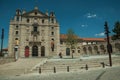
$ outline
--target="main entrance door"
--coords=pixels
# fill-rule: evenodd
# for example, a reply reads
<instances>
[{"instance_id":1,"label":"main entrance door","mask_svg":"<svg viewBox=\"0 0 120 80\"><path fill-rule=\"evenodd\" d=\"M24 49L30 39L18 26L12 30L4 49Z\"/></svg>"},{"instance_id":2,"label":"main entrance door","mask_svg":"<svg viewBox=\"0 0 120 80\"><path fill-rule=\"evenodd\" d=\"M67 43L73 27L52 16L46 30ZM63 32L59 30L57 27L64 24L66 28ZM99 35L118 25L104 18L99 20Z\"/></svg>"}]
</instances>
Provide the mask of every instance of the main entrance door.
<instances>
[{"instance_id":1,"label":"main entrance door","mask_svg":"<svg viewBox=\"0 0 120 80\"><path fill-rule=\"evenodd\" d=\"M25 55L24 53L25 57L29 57L29 47L27 45L25 48Z\"/></svg>"},{"instance_id":2,"label":"main entrance door","mask_svg":"<svg viewBox=\"0 0 120 80\"><path fill-rule=\"evenodd\" d=\"M43 45L41 48L41 56L45 56L45 47Z\"/></svg>"},{"instance_id":3,"label":"main entrance door","mask_svg":"<svg viewBox=\"0 0 120 80\"><path fill-rule=\"evenodd\" d=\"M32 56L38 56L38 46L34 45L32 48Z\"/></svg>"}]
</instances>

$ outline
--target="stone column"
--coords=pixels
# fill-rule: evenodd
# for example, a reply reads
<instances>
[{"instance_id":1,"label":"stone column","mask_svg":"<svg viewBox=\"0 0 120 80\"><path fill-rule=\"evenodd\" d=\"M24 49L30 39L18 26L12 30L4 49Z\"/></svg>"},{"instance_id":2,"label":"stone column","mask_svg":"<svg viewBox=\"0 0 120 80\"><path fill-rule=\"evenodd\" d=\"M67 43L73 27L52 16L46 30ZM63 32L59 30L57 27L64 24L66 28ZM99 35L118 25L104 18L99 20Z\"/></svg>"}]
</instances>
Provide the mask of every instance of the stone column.
<instances>
[{"instance_id":1,"label":"stone column","mask_svg":"<svg viewBox=\"0 0 120 80\"><path fill-rule=\"evenodd\" d=\"M41 57L41 46L38 46L38 57Z\"/></svg>"}]
</instances>

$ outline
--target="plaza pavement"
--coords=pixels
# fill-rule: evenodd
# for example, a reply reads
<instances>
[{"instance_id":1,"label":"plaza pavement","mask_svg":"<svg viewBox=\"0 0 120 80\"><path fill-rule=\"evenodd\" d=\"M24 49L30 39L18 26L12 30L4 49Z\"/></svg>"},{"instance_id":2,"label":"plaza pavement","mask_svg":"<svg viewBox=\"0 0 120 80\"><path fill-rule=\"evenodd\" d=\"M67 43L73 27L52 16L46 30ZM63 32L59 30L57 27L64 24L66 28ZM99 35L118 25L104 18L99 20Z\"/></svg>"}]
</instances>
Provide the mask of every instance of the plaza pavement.
<instances>
[{"instance_id":1,"label":"plaza pavement","mask_svg":"<svg viewBox=\"0 0 120 80\"><path fill-rule=\"evenodd\" d=\"M115 66L111 68L92 69L87 71L86 71L69 72L68 74L68 72L60 73L43 74L35 73L25 75L15 76L10 76L4 77L6 76L0 76L0 80L120 80L120 66Z\"/></svg>"},{"instance_id":2,"label":"plaza pavement","mask_svg":"<svg viewBox=\"0 0 120 80\"><path fill-rule=\"evenodd\" d=\"M27 74L28 70L31 70L37 66L41 64L44 64L42 63L48 60L45 58L41 59L37 58L30 58L28 59L21 59L16 62L9 63L2 65L0 65L0 80L120 80L120 65L113 65L113 67L109 67L103 68L102 67L89 69L90 70L84 70L69 72L65 72L49 73L45 73L39 74L38 72L32 73ZM108 56L104 56L105 55L101 56L96 56L84 57L80 57L80 59L89 59L87 60L91 59L102 58L100 59L105 58L109 57ZM59 60L61 59L57 59L53 58L55 59L49 59L53 61L55 60Z\"/></svg>"}]
</instances>

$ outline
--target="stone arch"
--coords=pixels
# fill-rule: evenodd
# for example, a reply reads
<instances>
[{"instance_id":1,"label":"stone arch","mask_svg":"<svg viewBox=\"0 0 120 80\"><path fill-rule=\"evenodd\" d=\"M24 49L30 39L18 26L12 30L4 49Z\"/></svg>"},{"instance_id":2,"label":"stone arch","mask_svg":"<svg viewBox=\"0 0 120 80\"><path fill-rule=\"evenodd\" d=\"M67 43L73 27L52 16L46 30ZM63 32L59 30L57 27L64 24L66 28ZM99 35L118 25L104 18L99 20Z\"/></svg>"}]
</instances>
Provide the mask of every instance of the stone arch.
<instances>
[{"instance_id":1,"label":"stone arch","mask_svg":"<svg viewBox=\"0 0 120 80\"><path fill-rule=\"evenodd\" d=\"M80 53L80 47L77 47L77 52Z\"/></svg>"},{"instance_id":2,"label":"stone arch","mask_svg":"<svg viewBox=\"0 0 120 80\"><path fill-rule=\"evenodd\" d=\"M115 43L115 47L116 51L120 51L120 43Z\"/></svg>"},{"instance_id":3,"label":"stone arch","mask_svg":"<svg viewBox=\"0 0 120 80\"><path fill-rule=\"evenodd\" d=\"M71 47L72 53L75 53L75 46L73 46Z\"/></svg>"},{"instance_id":4,"label":"stone arch","mask_svg":"<svg viewBox=\"0 0 120 80\"><path fill-rule=\"evenodd\" d=\"M98 47L99 46L94 46L94 49L95 53L99 54Z\"/></svg>"},{"instance_id":5,"label":"stone arch","mask_svg":"<svg viewBox=\"0 0 120 80\"><path fill-rule=\"evenodd\" d=\"M83 51L86 55L87 54L87 50L86 47L83 47Z\"/></svg>"},{"instance_id":6,"label":"stone arch","mask_svg":"<svg viewBox=\"0 0 120 80\"><path fill-rule=\"evenodd\" d=\"M100 45L100 47L101 53L105 54L106 51L104 45Z\"/></svg>"},{"instance_id":7,"label":"stone arch","mask_svg":"<svg viewBox=\"0 0 120 80\"><path fill-rule=\"evenodd\" d=\"M38 56L38 46L37 45L33 45L32 50L32 56Z\"/></svg>"},{"instance_id":8,"label":"stone arch","mask_svg":"<svg viewBox=\"0 0 120 80\"><path fill-rule=\"evenodd\" d=\"M90 45L88 48L89 53L92 54L92 47Z\"/></svg>"}]
</instances>

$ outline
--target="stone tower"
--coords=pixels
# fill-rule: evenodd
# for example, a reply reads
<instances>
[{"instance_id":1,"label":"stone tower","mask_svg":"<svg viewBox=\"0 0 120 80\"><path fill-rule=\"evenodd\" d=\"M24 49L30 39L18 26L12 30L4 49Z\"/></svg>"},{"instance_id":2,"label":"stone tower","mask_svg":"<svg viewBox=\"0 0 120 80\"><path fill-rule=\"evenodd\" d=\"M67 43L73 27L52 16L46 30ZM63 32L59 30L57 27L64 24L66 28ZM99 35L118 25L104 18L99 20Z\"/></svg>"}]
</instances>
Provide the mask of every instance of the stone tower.
<instances>
[{"instance_id":1,"label":"stone tower","mask_svg":"<svg viewBox=\"0 0 120 80\"><path fill-rule=\"evenodd\" d=\"M60 40L59 25L56 19L54 12L47 13L49 12L44 13L39 10L38 7L35 7L32 11L28 12L19 10L18 8L16 11L16 13L14 17L15 18L10 21L9 36L9 45L8 49L9 53L9 56L12 56L17 55L19 57L33 57L50 56L57 55L59 52Z\"/></svg>"}]
</instances>

